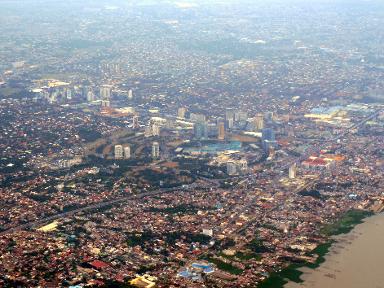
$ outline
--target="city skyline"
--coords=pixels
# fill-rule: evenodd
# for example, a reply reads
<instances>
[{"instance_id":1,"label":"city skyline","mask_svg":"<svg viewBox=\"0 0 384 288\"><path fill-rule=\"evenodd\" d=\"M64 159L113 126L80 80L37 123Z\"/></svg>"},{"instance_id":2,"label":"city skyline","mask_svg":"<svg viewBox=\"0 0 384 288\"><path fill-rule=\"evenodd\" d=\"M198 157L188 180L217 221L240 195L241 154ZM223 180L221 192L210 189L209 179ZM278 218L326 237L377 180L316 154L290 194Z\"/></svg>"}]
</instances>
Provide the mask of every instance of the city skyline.
<instances>
[{"instance_id":1,"label":"city skyline","mask_svg":"<svg viewBox=\"0 0 384 288\"><path fill-rule=\"evenodd\" d=\"M46 287L271 288L306 287L332 285L336 288L360 288L362 278L371 277L367 283L381 288L382 274L375 277L340 270L341 264L331 266L339 251L349 251L362 236L353 229L366 218L384 211L384 63L383 46L384 4L380 1L283 0L109 1L14 0L0 3L0 287ZM372 251L379 241L375 239L367 251ZM369 263L353 263L355 268Z\"/></svg>"}]
</instances>

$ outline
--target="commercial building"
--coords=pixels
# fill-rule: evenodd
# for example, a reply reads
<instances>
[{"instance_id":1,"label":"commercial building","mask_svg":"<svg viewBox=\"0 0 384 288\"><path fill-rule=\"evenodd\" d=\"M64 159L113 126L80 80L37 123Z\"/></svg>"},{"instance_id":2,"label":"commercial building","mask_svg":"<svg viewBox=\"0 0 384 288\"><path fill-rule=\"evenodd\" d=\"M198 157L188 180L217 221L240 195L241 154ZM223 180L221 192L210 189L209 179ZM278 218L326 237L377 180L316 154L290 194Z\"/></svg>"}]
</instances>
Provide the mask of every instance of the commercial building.
<instances>
[{"instance_id":1,"label":"commercial building","mask_svg":"<svg viewBox=\"0 0 384 288\"><path fill-rule=\"evenodd\" d=\"M208 124L204 121L205 122L201 122L195 123L194 128L194 134L196 139L200 140L204 140L208 139Z\"/></svg>"}]
</instances>

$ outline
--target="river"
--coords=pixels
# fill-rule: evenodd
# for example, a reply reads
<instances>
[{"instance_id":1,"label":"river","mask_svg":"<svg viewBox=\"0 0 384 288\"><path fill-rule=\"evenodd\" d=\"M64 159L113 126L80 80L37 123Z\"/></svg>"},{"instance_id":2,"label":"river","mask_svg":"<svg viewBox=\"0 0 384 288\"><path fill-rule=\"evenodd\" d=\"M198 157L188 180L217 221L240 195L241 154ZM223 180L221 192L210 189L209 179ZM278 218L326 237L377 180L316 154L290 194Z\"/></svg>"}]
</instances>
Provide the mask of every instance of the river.
<instances>
[{"instance_id":1,"label":"river","mask_svg":"<svg viewBox=\"0 0 384 288\"><path fill-rule=\"evenodd\" d=\"M384 258L384 214L380 214L365 219L364 223L357 225L350 233L332 237L336 240L325 257L325 262L315 269L305 268L298 269L304 273L300 278L305 281L301 283L288 282L283 288L384 288L384 272L383 268Z\"/></svg>"}]
</instances>

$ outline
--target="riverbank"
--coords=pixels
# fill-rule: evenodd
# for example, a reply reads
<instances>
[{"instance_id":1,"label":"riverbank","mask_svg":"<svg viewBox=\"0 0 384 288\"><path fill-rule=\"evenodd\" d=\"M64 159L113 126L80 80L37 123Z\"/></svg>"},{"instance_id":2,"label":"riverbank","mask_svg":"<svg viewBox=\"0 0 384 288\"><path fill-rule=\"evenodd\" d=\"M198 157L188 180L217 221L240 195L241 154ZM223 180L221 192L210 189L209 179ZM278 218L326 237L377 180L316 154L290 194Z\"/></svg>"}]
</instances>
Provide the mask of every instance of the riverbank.
<instances>
[{"instance_id":1,"label":"riverbank","mask_svg":"<svg viewBox=\"0 0 384 288\"><path fill-rule=\"evenodd\" d=\"M326 261L325 257L332 248L333 243L339 241L333 236L349 233L357 225L363 223L363 219L372 215L370 212L359 210L351 210L342 215L339 220L334 223L327 225L320 230L322 234L329 237L329 241L318 246L312 253L312 255L317 255L317 260L313 263L295 263L290 265L286 268L278 272L271 273L268 279L258 285L258 288L277 288L290 287L286 285L290 283L300 284L304 282L304 273L320 267L320 264Z\"/></svg>"},{"instance_id":2,"label":"riverbank","mask_svg":"<svg viewBox=\"0 0 384 288\"><path fill-rule=\"evenodd\" d=\"M383 288L384 276L382 272L382 259L384 259L384 250L382 246L384 242L384 214L380 214L365 219L364 223L355 227L350 233L334 237L335 243L329 250L325 258L325 262L316 269L302 268L299 271L303 273L301 276L302 283L289 282L283 288L331 288L335 287L342 288L359 288L363 287L376 288Z\"/></svg>"}]
</instances>

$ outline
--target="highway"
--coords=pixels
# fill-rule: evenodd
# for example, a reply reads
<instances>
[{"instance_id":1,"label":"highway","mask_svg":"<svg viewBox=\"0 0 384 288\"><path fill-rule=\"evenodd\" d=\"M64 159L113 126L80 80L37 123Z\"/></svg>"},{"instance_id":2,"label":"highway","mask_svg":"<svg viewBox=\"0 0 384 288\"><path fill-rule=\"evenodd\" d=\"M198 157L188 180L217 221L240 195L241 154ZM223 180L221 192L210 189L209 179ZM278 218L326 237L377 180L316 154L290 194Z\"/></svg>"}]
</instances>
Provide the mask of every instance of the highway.
<instances>
[{"instance_id":1,"label":"highway","mask_svg":"<svg viewBox=\"0 0 384 288\"><path fill-rule=\"evenodd\" d=\"M71 216L78 213L101 208L132 200L135 200L150 196L162 195L176 191L192 191L197 188L217 188L218 182L214 180L210 181L209 187L197 187L197 183L194 183L185 188L178 187L174 188L164 188L152 192L148 192L137 195L132 195L100 203L90 205L66 212L60 213L40 219L0 232L0 236L25 229L37 227L43 224L57 219ZM325 143L334 142L342 138L353 130L362 126L362 125L378 116L384 109L380 109L363 120L349 127L344 131L333 138L324 141L323 144ZM279 170L283 171L287 169L295 163L300 163L311 155L319 153L322 148L320 144L314 143L313 147L307 149L303 155L285 165ZM268 173L265 171L258 174L253 174L247 175L243 178L238 177L238 179L244 179L239 183L255 184L258 176ZM256 199L252 200L241 211L245 211L255 204ZM242 184L238 184L232 189L239 189Z\"/></svg>"},{"instance_id":2,"label":"highway","mask_svg":"<svg viewBox=\"0 0 384 288\"><path fill-rule=\"evenodd\" d=\"M8 229L4 231L0 232L0 236L1 236L18 231L30 228L34 228L40 226L44 224L58 219L72 216L78 213L106 207L112 205L114 205L132 200L143 199L141 198L171 193L172 192L190 192L197 188L213 188L212 183L207 187L196 186L198 185L194 183L189 185L185 188L180 187L170 188L163 188L155 191L143 193L136 195L132 195L115 199L112 200L86 206L80 208L65 212L46 217L12 228Z\"/></svg>"}]
</instances>

